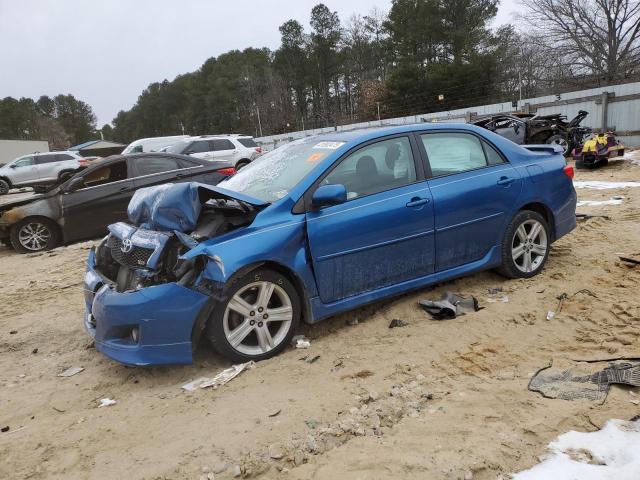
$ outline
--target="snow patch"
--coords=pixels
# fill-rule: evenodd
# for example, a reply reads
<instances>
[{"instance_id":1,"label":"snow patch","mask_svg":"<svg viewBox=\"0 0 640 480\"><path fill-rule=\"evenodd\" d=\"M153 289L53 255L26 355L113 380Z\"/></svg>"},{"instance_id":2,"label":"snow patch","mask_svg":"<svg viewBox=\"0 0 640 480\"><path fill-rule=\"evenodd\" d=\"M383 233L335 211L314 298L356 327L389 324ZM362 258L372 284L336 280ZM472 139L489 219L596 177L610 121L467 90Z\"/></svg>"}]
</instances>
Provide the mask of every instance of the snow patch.
<instances>
[{"instance_id":1,"label":"snow patch","mask_svg":"<svg viewBox=\"0 0 640 480\"><path fill-rule=\"evenodd\" d=\"M599 190L611 189L640 187L640 182L619 182L597 181L574 181L573 184L576 189L583 188Z\"/></svg>"},{"instance_id":2,"label":"snow patch","mask_svg":"<svg viewBox=\"0 0 640 480\"><path fill-rule=\"evenodd\" d=\"M623 199L611 199L609 200L601 200L603 201L595 200L581 200L577 202L577 207L584 206L594 206L615 205L619 205L623 203Z\"/></svg>"},{"instance_id":3,"label":"snow patch","mask_svg":"<svg viewBox=\"0 0 640 480\"><path fill-rule=\"evenodd\" d=\"M638 480L640 476L640 420L633 422L613 419L607 422L601 430L589 433L571 431L560 436L554 441L549 444L550 454L539 464L528 470L514 474L512 480L566 480L570 479L589 480Z\"/></svg>"}]
</instances>

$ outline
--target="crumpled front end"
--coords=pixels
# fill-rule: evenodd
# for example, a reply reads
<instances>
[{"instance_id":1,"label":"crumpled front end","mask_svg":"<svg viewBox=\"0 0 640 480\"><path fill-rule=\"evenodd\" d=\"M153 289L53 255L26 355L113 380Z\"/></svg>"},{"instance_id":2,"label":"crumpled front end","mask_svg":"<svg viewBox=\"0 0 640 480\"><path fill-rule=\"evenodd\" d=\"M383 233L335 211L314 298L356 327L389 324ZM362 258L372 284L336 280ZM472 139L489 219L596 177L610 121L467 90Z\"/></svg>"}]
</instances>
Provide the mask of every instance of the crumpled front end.
<instances>
[{"instance_id":1,"label":"crumpled front end","mask_svg":"<svg viewBox=\"0 0 640 480\"><path fill-rule=\"evenodd\" d=\"M201 191L196 184L191 190L181 185L175 185L176 192L163 186L156 191L147 188L148 196L136 198L135 216L130 214L131 223L141 222L142 226L121 222L108 226L109 234L89 256L85 278L86 329L94 337L97 349L109 357L124 364L139 365L180 364L191 362L193 350L206 321L211 306L218 298L216 292L222 289L205 276L215 267L217 260L206 255L186 256L199 242L250 223L256 214L253 208L228 199L205 199L201 209L193 208L194 192ZM190 199L186 206L166 199L184 198L187 193ZM163 225L165 229L151 230Z\"/></svg>"},{"instance_id":2,"label":"crumpled front end","mask_svg":"<svg viewBox=\"0 0 640 480\"><path fill-rule=\"evenodd\" d=\"M95 339L96 349L118 362L131 365L187 364L192 362L193 341L193 331L198 319L209 299L206 295L172 282L124 292L119 292L113 282L102 274L96 266L96 255L93 250L89 256L85 281L85 301L86 305L85 326L90 335Z\"/></svg>"}]
</instances>

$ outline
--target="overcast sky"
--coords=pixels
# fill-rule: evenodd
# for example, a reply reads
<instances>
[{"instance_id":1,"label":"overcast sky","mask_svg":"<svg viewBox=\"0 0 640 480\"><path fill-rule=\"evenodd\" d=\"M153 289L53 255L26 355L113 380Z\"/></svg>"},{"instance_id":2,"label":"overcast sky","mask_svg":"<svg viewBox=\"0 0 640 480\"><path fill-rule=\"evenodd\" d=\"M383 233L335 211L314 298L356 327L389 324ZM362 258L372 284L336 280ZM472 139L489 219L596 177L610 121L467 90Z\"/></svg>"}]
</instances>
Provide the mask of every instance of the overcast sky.
<instances>
[{"instance_id":1,"label":"overcast sky","mask_svg":"<svg viewBox=\"0 0 640 480\"><path fill-rule=\"evenodd\" d=\"M150 83L195 70L208 58L230 50L265 46L275 50L279 44L279 25L293 17L308 27L311 8L321 0L110 0L102 1L80 0L0 0L0 99L8 96L37 98L41 95L71 94L91 105L98 118L98 127L111 121L118 111L128 109L135 103L140 92ZM330 10L337 10L343 24L352 13L367 14L374 6L387 11L392 0L324 0ZM517 0L503 0L495 24L509 23Z\"/></svg>"}]
</instances>

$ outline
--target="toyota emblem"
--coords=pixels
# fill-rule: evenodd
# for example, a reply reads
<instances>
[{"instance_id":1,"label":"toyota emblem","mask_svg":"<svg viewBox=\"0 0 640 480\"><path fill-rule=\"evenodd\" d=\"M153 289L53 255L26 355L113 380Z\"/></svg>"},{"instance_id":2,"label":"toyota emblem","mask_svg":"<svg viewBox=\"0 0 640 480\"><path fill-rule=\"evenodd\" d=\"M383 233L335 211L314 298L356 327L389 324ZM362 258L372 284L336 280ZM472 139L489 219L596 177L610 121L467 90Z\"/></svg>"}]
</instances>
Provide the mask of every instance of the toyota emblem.
<instances>
[{"instance_id":1,"label":"toyota emblem","mask_svg":"<svg viewBox=\"0 0 640 480\"><path fill-rule=\"evenodd\" d=\"M125 239L124 241L123 239L121 250L124 253L128 253L132 250L133 246L133 245L130 239Z\"/></svg>"}]
</instances>

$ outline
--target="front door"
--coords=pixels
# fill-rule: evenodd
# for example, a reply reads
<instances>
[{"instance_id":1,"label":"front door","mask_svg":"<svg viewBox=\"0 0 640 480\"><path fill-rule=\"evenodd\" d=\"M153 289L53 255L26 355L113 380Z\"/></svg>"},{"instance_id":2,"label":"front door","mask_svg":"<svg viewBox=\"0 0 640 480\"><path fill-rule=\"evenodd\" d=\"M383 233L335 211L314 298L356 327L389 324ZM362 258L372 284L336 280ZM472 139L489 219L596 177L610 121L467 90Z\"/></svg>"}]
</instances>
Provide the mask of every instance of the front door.
<instances>
[{"instance_id":1,"label":"front door","mask_svg":"<svg viewBox=\"0 0 640 480\"><path fill-rule=\"evenodd\" d=\"M12 171L12 183L15 185L37 183L39 176L34 156L25 156L11 164Z\"/></svg>"},{"instance_id":2,"label":"front door","mask_svg":"<svg viewBox=\"0 0 640 480\"><path fill-rule=\"evenodd\" d=\"M95 236L106 235L106 225L127 219L127 206L134 192L133 181L128 178L126 159L88 170L83 174L84 186L75 191L62 194L62 204L64 219L65 242Z\"/></svg>"},{"instance_id":3,"label":"front door","mask_svg":"<svg viewBox=\"0 0 640 480\"><path fill-rule=\"evenodd\" d=\"M436 271L441 271L482 259L492 247L500 245L506 225L512 218L522 187L522 180L519 174L493 146L473 134L457 132L422 133L419 137L427 155L432 177L429 182L434 201L435 223Z\"/></svg>"},{"instance_id":4,"label":"front door","mask_svg":"<svg viewBox=\"0 0 640 480\"><path fill-rule=\"evenodd\" d=\"M434 271L433 205L429 187L420 168L416 168L411 140L406 136L398 136L390 139L368 144L341 160L333 170L322 180L321 184L343 184L349 196L345 203L306 212L307 231L316 280L322 302L328 303L426 275Z\"/></svg>"}]
</instances>

